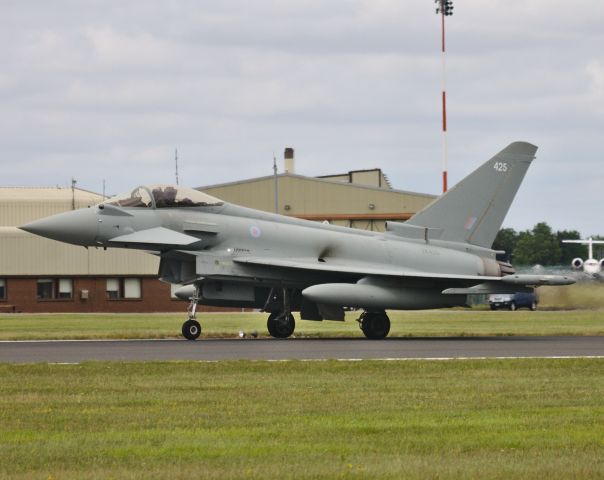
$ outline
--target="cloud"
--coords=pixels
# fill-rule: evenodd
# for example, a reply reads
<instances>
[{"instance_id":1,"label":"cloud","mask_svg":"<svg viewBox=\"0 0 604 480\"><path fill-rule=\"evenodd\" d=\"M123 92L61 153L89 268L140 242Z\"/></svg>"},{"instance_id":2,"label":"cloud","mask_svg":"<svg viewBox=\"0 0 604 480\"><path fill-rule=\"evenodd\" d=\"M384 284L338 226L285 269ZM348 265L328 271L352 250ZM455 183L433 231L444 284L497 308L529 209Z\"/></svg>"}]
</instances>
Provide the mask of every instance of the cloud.
<instances>
[{"instance_id":1,"label":"cloud","mask_svg":"<svg viewBox=\"0 0 604 480\"><path fill-rule=\"evenodd\" d=\"M134 184L173 179L173 148L178 147L184 181L194 186L270 174L273 150L280 156L284 146L296 147L300 174L318 175L358 168L383 167L397 188L438 193L441 169L439 20L427 1L357 0L287 2L272 0L173 1L167 3L63 0L18 2L6 0L0 20L0 102L0 146L5 184L67 184L73 175L86 188L99 190L104 178L111 192L126 190ZM601 190L576 172L599 172L604 92L601 20L604 16L604 3L584 0L569 4L560 0L455 0L455 14L447 20L450 177L454 182L513 140L528 140L540 146L539 153L507 221L523 229L540 220L594 233L587 220L577 220L576 209L594 209ZM561 192L581 191L581 196L569 194L554 208Z\"/></svg>"},{"instance_id":2,"label":"cloud","mask_svg":"<svg viewBox=\"0 0 604 480\"><path fill-rule=\"evenodd\" d=\"M591 81L590 88L591 86L591 106L595 112L601 115L604 114L604 62L599 60L594 60L589 63L586 69Z\"/></svg>"}]
</instances>

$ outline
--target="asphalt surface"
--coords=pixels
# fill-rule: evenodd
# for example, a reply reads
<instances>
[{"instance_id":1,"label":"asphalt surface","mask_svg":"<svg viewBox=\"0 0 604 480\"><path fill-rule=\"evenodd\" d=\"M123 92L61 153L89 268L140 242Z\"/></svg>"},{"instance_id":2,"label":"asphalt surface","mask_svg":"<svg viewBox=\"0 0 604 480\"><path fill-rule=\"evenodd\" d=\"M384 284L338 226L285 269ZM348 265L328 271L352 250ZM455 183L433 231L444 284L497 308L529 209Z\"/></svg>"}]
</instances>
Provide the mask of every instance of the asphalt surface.
<instances>
[{"instance_id":1,"label":"asphalt surface","mask_svg":"<svg viewBox=\"0 0 604 480\"><path fill-rule=\"evenodd\" d=\"M532 336L516 337L452 337L430 338L389 338L382 340L352 339L211 339L194 341L178 340L35 341L0 341L0 362L23 363L68 363L88 361L150 361L183 360L213 361L218 360L273 360L366 359L417 359L458 358L560 357L604 356L604 336L591 336L569 337L558 336L536 337Z\"/></svg>"}]
</instances>

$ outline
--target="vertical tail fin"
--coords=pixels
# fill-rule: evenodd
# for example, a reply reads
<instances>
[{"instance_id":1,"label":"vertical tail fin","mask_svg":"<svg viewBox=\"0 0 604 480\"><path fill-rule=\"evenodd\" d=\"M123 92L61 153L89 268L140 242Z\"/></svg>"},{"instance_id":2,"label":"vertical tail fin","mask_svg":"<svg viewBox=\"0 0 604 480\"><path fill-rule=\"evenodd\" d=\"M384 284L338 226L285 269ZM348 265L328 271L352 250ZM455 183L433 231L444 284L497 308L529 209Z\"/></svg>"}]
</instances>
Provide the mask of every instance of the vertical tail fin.
<instances>
[{"instance_id":1,"label":"vertical tail fin","mask_svg":"<svg viewBox=\"0 0 604 480\"><path fill-rule=\"evenodd\" d=\"M445 240L470 243L474 245L490 248L500 228L521 183L535 155L537 147L525 142L512 143L406 222L407 224L423 227L444 229L441 238Z\"/></svg>"}]
</instances>

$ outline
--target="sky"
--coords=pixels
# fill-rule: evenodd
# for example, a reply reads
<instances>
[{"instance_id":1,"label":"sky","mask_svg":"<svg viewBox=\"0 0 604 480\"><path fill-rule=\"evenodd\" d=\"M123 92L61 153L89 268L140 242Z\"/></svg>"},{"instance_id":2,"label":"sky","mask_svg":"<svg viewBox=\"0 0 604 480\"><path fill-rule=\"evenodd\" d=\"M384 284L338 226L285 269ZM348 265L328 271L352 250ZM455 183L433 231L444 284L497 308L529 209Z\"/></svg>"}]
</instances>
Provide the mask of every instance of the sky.
<instances>
[{"instance_id":1,"label":"sky","mask_svg":"<svg viewBox=\"0 0 604 480\"><path fill-rule=\"evenodd\" d=\"M173 0L167 2L96 0L0 1L0 186L68 186L74 177L79 187L101 192L105 181L107 194L116 194L143 183L175 183L174 150L178 147L181 184L194 187L271 175L273 153L281 166L284 147L295 147L297 174L317 176L357 169L382 168L396 189L436 194L441 192L442 148L440 99L441 85L440 23L432 0L253 0ZM604 128L604 2L597 0L454 0L454 15L447 18L447 70L449 178L452 185L513 141L524 140L540 148L503 226L523 230L545 220L556 230L577 229L584 235L604 234L602 207Z\"/></svg>"}]
</instances>

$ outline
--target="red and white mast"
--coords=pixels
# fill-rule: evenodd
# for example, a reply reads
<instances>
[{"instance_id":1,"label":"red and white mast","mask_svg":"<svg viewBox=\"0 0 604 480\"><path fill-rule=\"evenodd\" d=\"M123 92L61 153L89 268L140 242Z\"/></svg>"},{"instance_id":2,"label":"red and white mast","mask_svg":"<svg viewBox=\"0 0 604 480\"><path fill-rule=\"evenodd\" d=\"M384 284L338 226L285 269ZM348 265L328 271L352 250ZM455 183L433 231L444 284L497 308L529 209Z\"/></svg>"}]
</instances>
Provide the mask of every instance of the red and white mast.
<instances>
[{"instance_id":1,"label":"red and white mast","mask_svg":"<svg viewBox=\"0 0 604 480\"><path fill-rule=\"evenodd\" d=\"M441 50L442 72L442 121L443 143L443 193L447 191L448 187L448 160L447 131L446 102L446 57L445 34L445 17L453 15L453 9L452 0L434 0L437 5L436 11L441 17Z\"/></svg>"}]
</instances>

